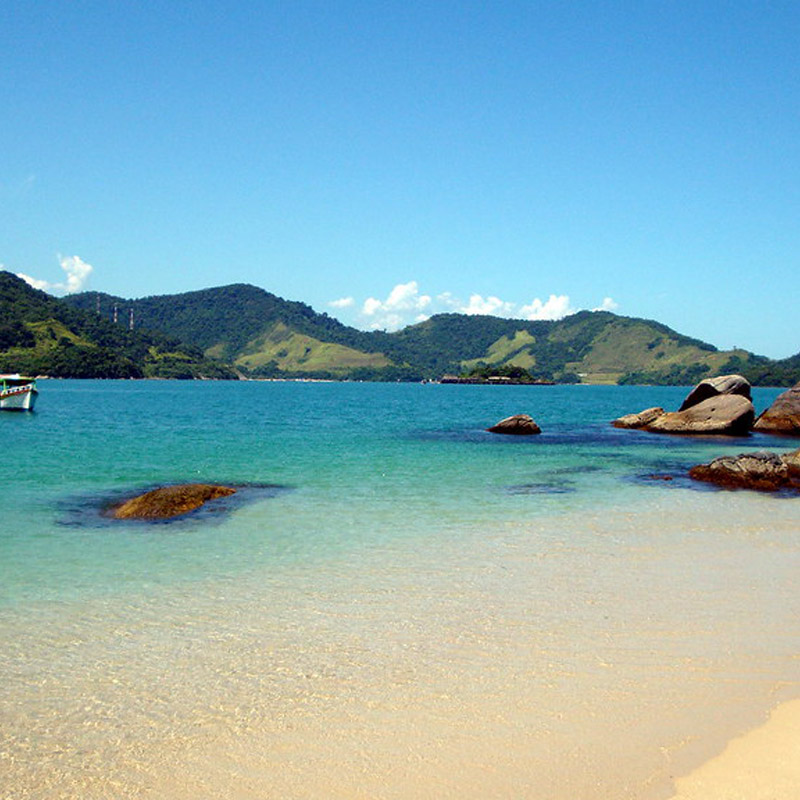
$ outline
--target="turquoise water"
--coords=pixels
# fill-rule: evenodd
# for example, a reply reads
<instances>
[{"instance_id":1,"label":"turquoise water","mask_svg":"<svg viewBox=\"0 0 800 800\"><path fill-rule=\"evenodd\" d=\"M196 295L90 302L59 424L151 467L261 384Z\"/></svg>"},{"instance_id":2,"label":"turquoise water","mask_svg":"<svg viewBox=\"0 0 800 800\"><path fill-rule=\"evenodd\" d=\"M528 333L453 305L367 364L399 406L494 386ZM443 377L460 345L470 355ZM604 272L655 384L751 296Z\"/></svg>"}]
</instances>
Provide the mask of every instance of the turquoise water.
<instances>
[{"instance_id":1,"label":"turquoise water","mask_svg":"<svg viewBox=\"0 0 800 800\"><path fill-rule=\"evenodd\" d=\"M423 537L431 530L635 501L636 496L674 488L636 480L649 473L673 473L681 486L684 469L726 451L775 445L768 436L697 441L615 430L607 423L621 414L655 404L676 408L687 391L683 388L591 387L511 387L298 383L226 383L45 381L39 408L35 415L3 415L0 419L7 457L1 464L4 501L3 559L10 573L2 588L4 603L117 589L124 583L136 584L145 568L149 580L168 582L208 574L206 559L232 573L276 560L322 558L396 537ZM271 485L276 488L253 509L241 509L249 521L245 531L231 519L192 519L166 526L105 523L96 511L114 498L163 484L192 481ZM483 430L505 415L531 412L543 429L541 437L495 437ZM776 396L776 390L756 390L755 402L763 408Z\"/></svg>"},{"instance_id":2,"label":"turquoise water","mask_svg":"<svg viewBox=\"0 0 800 800\"><path fill-rule=\"evenodd\" d=\"M733 703L744 718L760 709L774 687L796 682L798 500L709 490L686 480L688 466L749 448L790 450L792 442L762 435L738 439L669 437L612 429L610 419L654 405L676 409L688 390L677 387L503 387L384 384L42 381L36 413L0 415L3 442L0 631L10 656L0 675L4 768L23 797L347 797L482 796L581 797L657 797L658 782L638 772L674 769L660 762L664 744L719 723L715 702ZM111 501L157 485L193 481L231 483L242 487L232 500L168 524L112 522L100 512ZM512 413L531 413L543 435L519 438L490 435L484 428ZM624 752L609 753L608 729L630 731L618 740L640 756L627 766ZM398 773L392 752L399 745L415 756ZM757 411L769 405L779 390L754 390ZM422 781L429 793L406 791L407 781ZM646 720L666 705L660 729ZM491 770L475 753L495 753ZM471 790L448 777L461 771Z\"/></svg>"}]
</instances>

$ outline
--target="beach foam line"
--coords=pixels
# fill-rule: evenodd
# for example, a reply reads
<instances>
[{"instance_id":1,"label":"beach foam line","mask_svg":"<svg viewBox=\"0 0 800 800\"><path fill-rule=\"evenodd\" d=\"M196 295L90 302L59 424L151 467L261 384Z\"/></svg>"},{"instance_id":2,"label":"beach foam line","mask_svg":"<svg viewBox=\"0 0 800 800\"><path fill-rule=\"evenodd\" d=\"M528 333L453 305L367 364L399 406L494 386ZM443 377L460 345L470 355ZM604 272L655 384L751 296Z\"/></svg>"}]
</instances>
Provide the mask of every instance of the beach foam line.
<instances>
[{"instance_id":1,"label":"beach foam line","mask_svg":"<svg viewBox=\"0 0 800 800\"><path fill-rule=\"evenodd\" d=\"M800 698L782 704L775 708L765 724L729 742L724 751L689 774L674 781L677 792L670 800L800 800Z\"/></svg>"}]
</instances>

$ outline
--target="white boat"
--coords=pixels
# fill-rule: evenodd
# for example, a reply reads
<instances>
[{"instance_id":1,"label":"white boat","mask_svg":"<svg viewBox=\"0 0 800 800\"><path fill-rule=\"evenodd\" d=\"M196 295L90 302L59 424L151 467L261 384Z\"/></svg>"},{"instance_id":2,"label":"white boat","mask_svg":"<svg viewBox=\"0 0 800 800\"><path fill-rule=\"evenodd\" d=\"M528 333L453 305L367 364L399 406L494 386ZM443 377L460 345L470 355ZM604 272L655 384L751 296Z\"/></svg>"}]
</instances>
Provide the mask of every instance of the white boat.
<instances>
[{"instance_id":1,"label":"white boat","mask_svg":"<svg viewBox=\"0 0 800 800\"><path fill-rule=\"evenodd\" d=\"M17 374L0 374L0 410L33 410L38 393L36 386L35 379Z\"/></svg>"}]
</instances>

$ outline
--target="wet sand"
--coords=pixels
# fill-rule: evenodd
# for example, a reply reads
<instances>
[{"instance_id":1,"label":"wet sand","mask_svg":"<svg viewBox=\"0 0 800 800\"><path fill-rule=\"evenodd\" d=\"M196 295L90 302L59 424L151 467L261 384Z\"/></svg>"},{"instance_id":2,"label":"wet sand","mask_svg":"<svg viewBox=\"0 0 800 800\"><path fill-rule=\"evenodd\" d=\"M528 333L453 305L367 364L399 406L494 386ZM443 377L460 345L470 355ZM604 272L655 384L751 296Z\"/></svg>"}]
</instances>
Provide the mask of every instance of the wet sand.
<instances>
[{"instance_id":1,"label":"wet sand","mask_svg":"<svg viewBox=\"0 0 800 800\"><path fill-rule=\"evenodd\" d=\"M731 741L722 753L687 775L676 780L677 793L670 800L797 800L800 796L800 698L782 704L775 709L765 724Z\"/></svg>"}]
</instances>

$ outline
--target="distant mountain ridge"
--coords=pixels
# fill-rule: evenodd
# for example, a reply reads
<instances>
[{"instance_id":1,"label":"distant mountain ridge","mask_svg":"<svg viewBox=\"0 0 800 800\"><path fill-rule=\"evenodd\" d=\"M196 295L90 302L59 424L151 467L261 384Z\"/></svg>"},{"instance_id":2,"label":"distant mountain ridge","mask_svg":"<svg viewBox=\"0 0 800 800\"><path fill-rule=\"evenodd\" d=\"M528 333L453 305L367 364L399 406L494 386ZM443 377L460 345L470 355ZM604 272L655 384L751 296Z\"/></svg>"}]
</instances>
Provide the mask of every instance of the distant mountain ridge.
<instances>
[{"instance_id":1,"label":"distant mountain ridge","mask_svg":"<svg viewBox=\"0 0 800 800\"><path fill-rule=\"evenodd\" d=\"M720 351L712 345L683 335L656 321L621 316L605 311L583 311L557 321L536 321L445 313L392 333L359 331L300 302L286 300L249 284L233 284L183 294L154 296L131 300L95 292L67 296L62 303L108 319L114 308L132 310L137 328L154 331L200 350L207 359L230 365L244 377L309 377L313 378L407 380L436 379L447 373L458 374L480 365L523 367L536 377L555 381L603 383L692 383L708 375L736 371L747 375L753 382L787 386L800 378L800 355L777 362L744 350Z\"/></svg>"}]
</instances>

